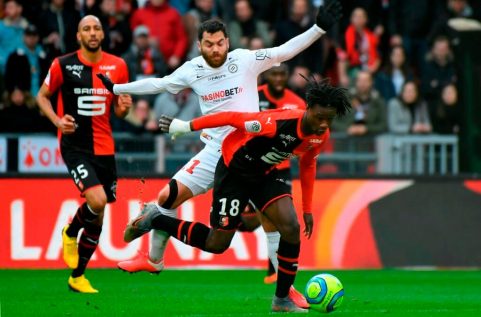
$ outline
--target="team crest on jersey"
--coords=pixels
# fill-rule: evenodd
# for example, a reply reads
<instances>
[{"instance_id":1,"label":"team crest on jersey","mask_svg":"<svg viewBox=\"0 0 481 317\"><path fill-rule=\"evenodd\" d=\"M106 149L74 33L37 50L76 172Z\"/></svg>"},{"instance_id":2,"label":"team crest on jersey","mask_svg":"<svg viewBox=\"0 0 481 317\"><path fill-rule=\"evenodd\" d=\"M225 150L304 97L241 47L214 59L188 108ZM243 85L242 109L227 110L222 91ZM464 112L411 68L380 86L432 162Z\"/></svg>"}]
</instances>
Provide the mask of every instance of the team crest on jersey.
<instances>
[{"instance_id":1,"label":"team crest on jersey","mask_svg":"<svg viewBox=\"0 0 481 317\"><path fill-rule=\"evenodd\" d=\"M252 120L254 121L249 121L245 122L245 128L247 132L256 133L260 132L262 127L260 122L256 120Z\"/></svg>"},{"instance_id":2,"label":"team crest on jersey","mask_svg":"<svg viewBox=\"0 0 481 317\"><path fill-rule=\"evenodd\" d=\"M236 73L238 71L238 67L237 64L230 64L228 67L228 71L231 73Z\"/></svg>"},{"instance_id":3,"label":"team crest on jersey","mask_svg":"<svg viewBox=\"0 0 481 317\"><path fill-rule=\"evenodd\" d=\"M220 221L219 219L219 224L221 227L225 227L228 226L229 222L229 218L227 217L221 217Z\"/></svg>"},{"instance_id":4,"label":"team crest on jersey","mask_svg":"<svg viewBox=\"0 0 481 317\"><path fill-rule=\"evenodd\" d=\"M74 75L79 77L77 78L81 78L81 73L84 68L84 65L66 65L66 69L72 73Z\"/></svg>"}]
</instances>

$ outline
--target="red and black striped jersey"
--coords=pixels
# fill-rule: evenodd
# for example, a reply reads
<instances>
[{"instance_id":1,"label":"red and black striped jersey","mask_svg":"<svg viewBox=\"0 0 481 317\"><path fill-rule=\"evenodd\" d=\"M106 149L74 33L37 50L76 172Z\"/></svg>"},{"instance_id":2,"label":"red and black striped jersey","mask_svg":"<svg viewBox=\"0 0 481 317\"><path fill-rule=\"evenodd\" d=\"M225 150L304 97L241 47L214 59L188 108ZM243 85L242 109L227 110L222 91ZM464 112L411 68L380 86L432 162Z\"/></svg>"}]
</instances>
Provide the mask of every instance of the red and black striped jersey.
<instances>
[{"instance_id":1,"label":"red and black striped jersey","mask_svg":"<svg viewBox=\"0 0 481 317\"><path fill-rule=\"evenodd\" d=\"M270 110L258 113L224 112L200 117L192 121L192 129L197 130L227 125L237 128L226 137L222 144L222 152L224 161L230 170L244 177L252 179L263 176L285 160L293 156L300 156L300 176L302 191L303 210L307 213L311 211L313 187L316 171L316 160L322 148L329 138L330 134L329 129L322 135L304 135L301 129L301 123L305 110Z\"/></svg>"},{"instance_id":2,"label":"red and black striped jersey","mask_svg":"<svg viewBox=\"0 0 481 317\"><path fill-rule=\"evenodd\" d=\"M276 109L306 109L306 104L304 100L288 88L284 88L283 95L281 98L275 98L270 94L267 83L258 87L259 99L259 110L262 111ZM285 169L290 168L290 160L286 160L277 166L278 169Z\"/></svg>"},{"instance_id":3,"label":"red and black striped jersey","mask_svg":"<svg viewBox=\"0 0 481 317\"><path fill-rule=\"evenodd\" d=\"M52 64L45 80L46 85L52 94L57 93L57 113L60 117L66 114L73 116L78 126L73 134L64 135L59 133L60 142L62 147L73 146L97 155L114 155L114 144L110 122L111 105L116 97L106 89L95 74L100 73L105 74L117 83L128 83L128 71L124 60L113 55L103 52L100 61L94 64L87 61L82 57L79 50L55 59Z\"/></svg>"}]
</instances>

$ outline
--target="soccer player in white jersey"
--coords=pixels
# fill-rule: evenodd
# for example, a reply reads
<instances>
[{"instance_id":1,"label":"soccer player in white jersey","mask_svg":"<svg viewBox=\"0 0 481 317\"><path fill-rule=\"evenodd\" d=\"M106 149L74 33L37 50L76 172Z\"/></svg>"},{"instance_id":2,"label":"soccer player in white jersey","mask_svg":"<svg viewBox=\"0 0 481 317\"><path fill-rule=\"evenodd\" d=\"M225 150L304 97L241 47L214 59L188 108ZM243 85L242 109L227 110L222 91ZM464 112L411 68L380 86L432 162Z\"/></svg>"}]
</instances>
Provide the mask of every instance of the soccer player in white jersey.
<instances>
[{"instance_id":1,"label":"soccer player in white jersey","mask_svg":"<svg viewBox=\"0 0 481 317\"><path fill-rule=\"evenodd\" d=\"M259 74L277 64L290 59L308 47L322 36L341 16L341 6L338 0L326 0L320 8L316 17L316 24L306 31L278 47L256 50L237 49L229 53L229 40L223 23L218 20L210 20L203 23L198 30L198 45L201 55L185 63L171 74L161 78L149 78L125 84L115 84L102 74L98 74L106 88L116 94L155 94L167 91L175 94L186 88L191 88L198 95L202 114L209 114L227 111L259 112L259 102L257 86L257 78ZM185 201L212 188L216 165L221 155L221 144L225 136L232 131L231 127L205 129L201 134L201 140L205 143L205 147L177 172L166 186L160 190L157 207L163 214L173 217L177 216L176 208ZM120 262L118 265L120 269L130 272L147 271L153 273L159 273L164 267L163 257L169 235L161 231L154 231L152 245L148 255L141 254L132 260ZM293 288L288 295L299 307L309 306L302 295ZM277 248L269 247L268 256L276 258ZM279 233L268 235L268 240L279 241ZM278 245L269 242L269 246Z\"/></svg>"}]
</instances>

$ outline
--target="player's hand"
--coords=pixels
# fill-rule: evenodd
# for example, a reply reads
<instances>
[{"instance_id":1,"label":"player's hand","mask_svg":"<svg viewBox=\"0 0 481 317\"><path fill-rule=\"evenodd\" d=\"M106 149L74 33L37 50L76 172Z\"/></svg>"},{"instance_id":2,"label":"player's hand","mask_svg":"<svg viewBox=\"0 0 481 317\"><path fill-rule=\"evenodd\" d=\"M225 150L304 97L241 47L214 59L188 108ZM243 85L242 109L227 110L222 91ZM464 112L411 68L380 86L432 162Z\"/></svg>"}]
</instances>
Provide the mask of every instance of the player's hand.
<instances>
[{"instance_id":1,"label":"player's hand","mask_svg":"<svg viewBox=\"0 0 481 317\"><path fill-rule=\"evenodd\" d=\"M169 127L173 120L173 118L166 115L161 115L158 124L159 127L162 132L169 133Z\"/></svg>"},{"instance_id":2,"label":"player's hand","mask_svg":"<svg viewBox=\"0 0 481 317\"><path fill-rule=\"evenodd\" d=\"M303 217L305 228L303 233L309 240L313 232L313 226L314 222L313 221L313 217L312 213L303 213Z\"/></svg>"},{"instance_id":3,"label":"player's hand","mask_svg":"<svg viewBox=\"0 0 481 317\"><path fill-rule=\"evenodd\" d=\"M338 0L326 0L323 5L319 7L318 13L316 17L316 23L319 27L325 31L329 30L342 16L342 6Z\"/></svg>"},{"instance_id":4,"label":"player's hand","mask_svg":"<svg viewBox=\"0 0 481 317\"><path fill-rule=\"evenodd\" d=\"M172 140L174 140L178 137L183 135L189 132L191 132L190 123L189 121L185 121L173 118L162 114L159 120L159 127L162 132L166 132L171 134L172 136Z\"/></svg>"},{"instance_id":5,"label":"player's hand","mask_svg":"<svg viewBox=\"0 0 481 317\"><path fill-rule=\"evenodd\" d=\"M117 100L116 109L116 115L121 118L125 117L128 113L133 104L131 96L127 94L120 94Z\"/></svg>"},{"instance_id":6,"label":"player's hand","mask_svg":"<svg viewBox=\"0 0 481 317\"><path fill-rule=\"evenodd\" d=\"M56 127L60 130L62 134L73 134L78 126L76 123L74 118L70 115L66 114L56 122Z\"/></svg>"},{"instance_id":7,"label":"player's hand","mask_svg":"<svg viewBox=\"0 0 481 317\"><path fill-rule=\"evenodd\" d=\"M96 75L102 82L106 89L110 91L112 93L114 93L113 88L114 84L109 77L108 77L101 73L97 73Z\"/></svg>"}]
</instances>

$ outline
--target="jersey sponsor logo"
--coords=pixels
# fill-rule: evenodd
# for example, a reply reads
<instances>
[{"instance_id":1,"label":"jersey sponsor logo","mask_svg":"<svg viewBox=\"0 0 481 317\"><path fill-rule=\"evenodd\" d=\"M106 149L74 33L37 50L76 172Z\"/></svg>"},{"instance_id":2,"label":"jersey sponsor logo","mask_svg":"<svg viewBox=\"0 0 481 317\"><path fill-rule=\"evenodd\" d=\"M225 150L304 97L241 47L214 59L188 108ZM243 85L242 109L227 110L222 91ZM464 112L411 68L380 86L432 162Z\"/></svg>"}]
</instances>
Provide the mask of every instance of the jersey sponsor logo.
<instances>
[{"instance_id":1,"label":"jersey sponsor logo","mask_svg":"<svg viewBox=\"0 0 481 317\"><path fill-rule=\"evenodd\" d=\"M100 65L99 69L105 71L115 70L117 66L115 65Z\"/></svg>"},{"instance_id":2,"label":"jersey sponsor logo","mask_svg":"<svg viewBox=\"0 0 481 317\"><path fill-rule=\"evenodd\" d=\"M262 50L257 50L255 54L256 58L256 60L262 60L269 59L271 58L270 53L269 51L265 49L260 49Z\"/></svg>"},{"instance_id":3,"label":"jersey sponsor logo","mask_svg":"<svg viewBox=\"0 0 481 317\"><path fill-rule=\"evenodd\" d=\"M312 143L320 144L324 141L321 139L310 139L309 142Z\"/></svg>"},{"instance_id":4,"label":"jersey sponsor logo","mask_svg":"<svg viewBox=\"0 0 481 317\"><path fill-rule=\"evenodd\" d=\"M223 75L218 75L212 76L208 78L208 81L213 81L222 79L226 77L226 75L222 74Z\"/></svg>"},{"instance_id":5,"label":"jersey sponsor logo","mask_svg":"<svg viewBox=\"0 0 481 317\"><path fill-rule=\"evenodd\" d=\"M288 134L280 134L279 137L283 140L285 140L290 143L291 142L292 142L296 141L296 137L294 137Z\"/></svg>"},{"instance_id":6,"label":"jersey sponsor logo","mask_svg":"<svg viewBox=\"0 0 481 317\"><path fill-rule=\"evenodd\" d=\"M208 102L210 101L217 102L232 98L232 96L236 95L243 92L243 88L241 87L235 87L233 88L219 91L205 95L200 96L204 102Z\"/></svg>"},{"instance_id":7,"label":"jersey sponsor logo","mask_svg":"<svg viewBox=\"0 0 481 317\"><path fill-rule=\"evenodd\" d=\"M282 109L298 109L298 105L294 104L287 104L283 105Z\"/></svg>"},{"instance_id":8,"label":"jersey sponsor logo","mask_svg":"<svg viewBox=\"0 0 481 317\"><path fill-rule=\"evenodd\" d=\"M247 121L243 124L245 124L245 129L247 132L256 133L260 132L262 127L260 122L256 120L252 120L254 121Z\"/></svg>"},{"instance_id":9,"label":"jersey sponsor logo","mask_svg":"<svg viewBox=\"0 0 481 317\"><path fill-rule=\"evenodd\" d=\"M280 134L279 136L281 140L285 147L288 147L290 143L296 141L296 138L288 134Z\"/></svg>"},{"instance_id":10,"label":"jersey sponsor logo","mask_svg":"<svg viewBox=\"0 0 481 317\"><path fill-rule=\"evenodd\" d=\"M74 88L74 94L79 95L108 95L111 93L105 88Z\"/></svg>"},{"instance_id":11,"label":"jersey sponsor logo","mask_svg":"<svg viewBox=\"0 0 481 317\"><path fill-rule=\"evenodd\" d=\"M78 105L77 114L85 116L99 116L105 114L106 110L106 104L105 102L107 98L104 96L79 96L77 100L77 107Z\"/></svg>"},{"instance_id":12,"label":"jersey sponsor logo","mask_svg":"<svg viewBox=\"0 0 481 317\"><path fill-rule=\"evenodd\" d=\"M237 64L230 64L228 67L228 71L231 73L236 73L238 71L238 67Z\"/></svg>"},{"instance_id":13,"label":"jersey sponsor logo","mask_svg":"<svg viewBox=\"0 0 481 317\"><path fill-rule=\"evenodd\" d=\"M66 69L72 73L74 75L79 77L77 78L81 78L81 73L84 68L84 65L66 65Z\"/></svg>"},{"instance_id":14,"label":"jersey sponsor logo","mask_svg":"<svg viewBox=\"0 0 481 317\"><path fill-rule=\"evenodd\" d=\"M261 160L267 163L272 165L276 165L282 162L292 156L292 153L283 152L278 150L275 148L273 148L272 151L267 153L262 156L261 155Z\"/></svg>"}]
</instances>

